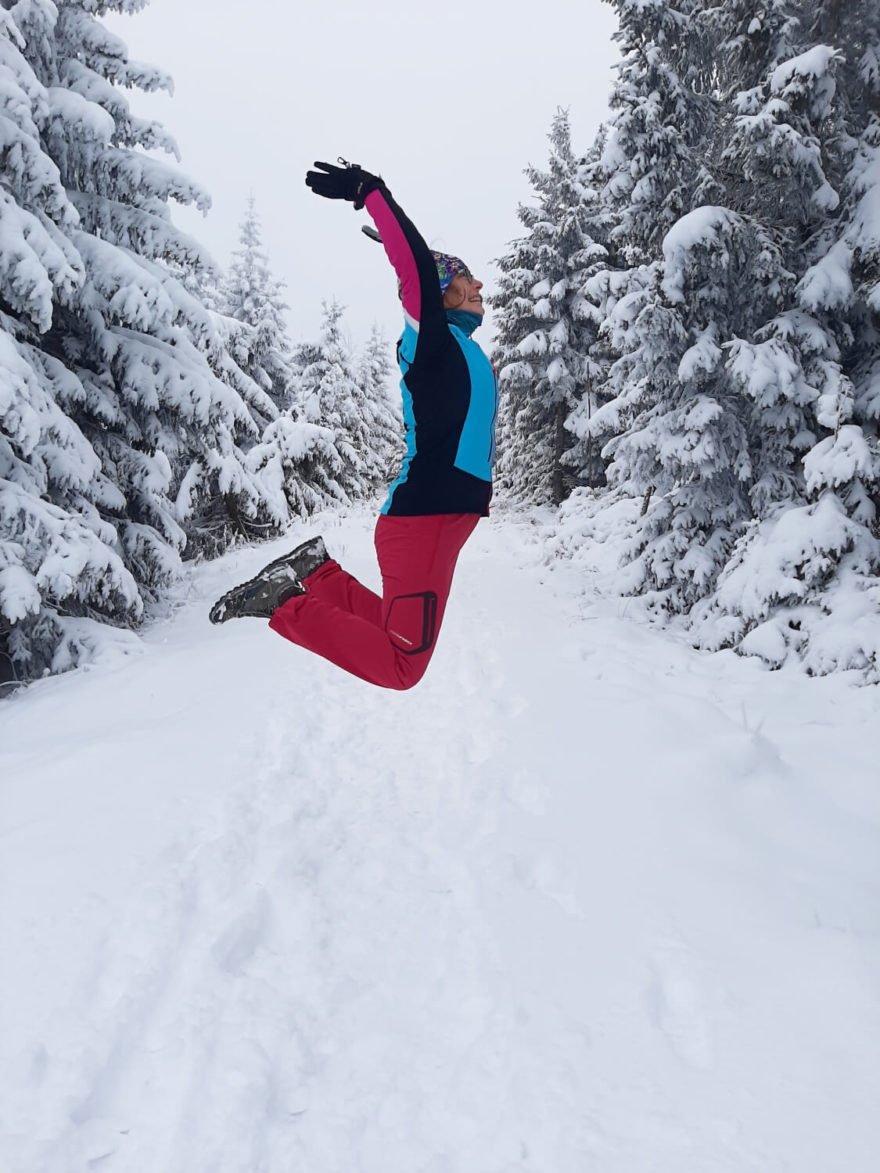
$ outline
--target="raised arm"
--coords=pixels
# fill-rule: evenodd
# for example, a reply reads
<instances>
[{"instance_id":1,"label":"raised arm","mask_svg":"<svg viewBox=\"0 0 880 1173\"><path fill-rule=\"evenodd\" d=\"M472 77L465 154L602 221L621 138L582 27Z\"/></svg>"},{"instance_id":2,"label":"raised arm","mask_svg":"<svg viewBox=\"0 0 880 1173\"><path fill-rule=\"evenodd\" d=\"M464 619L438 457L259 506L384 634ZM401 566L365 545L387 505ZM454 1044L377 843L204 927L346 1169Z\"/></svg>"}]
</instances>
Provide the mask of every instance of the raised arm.
<instances>
[{"instance_id":1,"label":"raised arm","mask_svg":"<svg viewBox=\"0 0 880 1173\"><path fill-rule=\"evenodd\" d=\"M433 255L418 231L384 186L372 190L366 197L365 206L372 218L381 237L383 246L399 280L402 305L407 319L420 336L420 350L448 338L442 295Z\"/></svg>"},{"instance_id":2,"label":"raised arm","mask_svg":"<svg viewBox=\"0 0 880 1173\"><path fill-rule=\"evenodd\" d=\"M418 335L416 359L438 347L451 342L443 306L443 299L433 255L418 231L390 194L382 179L355 165L340 166L318 162L314 166L321 169L307 172L306 183L315 193L330 199L342 199L354 204L355 209L366 208L375 223L387 255L398 277L404 312L410 325Z\"/></svg>"}]
</instances>

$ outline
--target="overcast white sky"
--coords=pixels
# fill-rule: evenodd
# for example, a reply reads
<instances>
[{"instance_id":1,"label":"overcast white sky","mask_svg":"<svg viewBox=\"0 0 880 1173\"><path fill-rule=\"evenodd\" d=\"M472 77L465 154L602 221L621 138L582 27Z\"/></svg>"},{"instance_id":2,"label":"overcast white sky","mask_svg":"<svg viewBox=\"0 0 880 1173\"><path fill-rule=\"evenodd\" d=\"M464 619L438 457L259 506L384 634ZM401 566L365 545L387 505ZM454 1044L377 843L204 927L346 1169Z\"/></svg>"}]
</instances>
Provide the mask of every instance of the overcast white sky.
<instances>
[{"instance_id":1,"label":"overcast white sky","mask_svg":"<svg viewBox=\"0 0 880 1173\"><path fill-rule=\"evenodd\" d=\"M531 195L523 168L546 163L549 125L557 106L570 107L575 149L586 150L606 112L616 48L612 43L613 12L602 0L445 0L384 0L372 7L359 0L320 0L284 5L272 0L152 0L146 11L131 17L107 17L107 24L127 42L132 58L160 66L175 78L175 97L132 95L134 112L160 120L179 142L182 170L209 190L214 204L209 216L177 211L174 219L204 243L221 264L228 264L249 193L253 192L273 272L286 281L293 339L312 336L319 325L321 299L335 296L348 307L345 319L352 341L359 346L376 320L392 339L400 330L396 288L381 249L359 233L367 214L314 196L304 185L304 174L314 160L346 157L381 175L432 246L461 255L491 291L496 275L490 263L520 231L515 207Z\"/></svg>"}]
</instances>

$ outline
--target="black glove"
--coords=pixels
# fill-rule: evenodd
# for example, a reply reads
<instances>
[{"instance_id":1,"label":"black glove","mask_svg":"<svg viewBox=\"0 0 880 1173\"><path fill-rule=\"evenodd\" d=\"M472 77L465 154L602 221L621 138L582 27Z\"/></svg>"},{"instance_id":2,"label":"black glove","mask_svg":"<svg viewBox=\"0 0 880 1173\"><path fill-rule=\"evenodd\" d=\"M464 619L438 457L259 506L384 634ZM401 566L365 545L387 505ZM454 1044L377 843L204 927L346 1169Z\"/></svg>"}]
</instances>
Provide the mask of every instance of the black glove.
<instances>
[{"instance_id":1,"label":"black glove","mask_svg":"<svg viewBox=\"0 0 880 1173\"><path fill-rule=\"evenodd\" d=\"M356 210L363 208L366 197L370 192L383 185L382 179L364 170L358 164L348 164L343 160L339 160L344 165L338 166L324 162L315 162L314 166L322 170L307 171L305 183L317 194L329 199L342 199L353 203Z\"/></svg>"}]
</instances>

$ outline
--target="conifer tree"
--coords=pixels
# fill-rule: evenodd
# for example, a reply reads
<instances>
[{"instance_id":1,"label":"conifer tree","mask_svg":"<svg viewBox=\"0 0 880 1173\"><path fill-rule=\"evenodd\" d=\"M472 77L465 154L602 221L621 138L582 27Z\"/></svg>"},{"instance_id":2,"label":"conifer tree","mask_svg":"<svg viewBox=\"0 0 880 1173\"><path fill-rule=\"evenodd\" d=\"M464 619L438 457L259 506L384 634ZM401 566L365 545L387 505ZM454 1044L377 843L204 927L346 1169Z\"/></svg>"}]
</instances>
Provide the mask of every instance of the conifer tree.
<instances>
[{"instance_id":1,"label":"conifer tree","mask_svg":"<svg viewBox=\"0 0 880 1173\"><path fill-rule=\"evenodd\" d=\"M646 378L637 410L627 416L627 432L615 443L615 475L632 475L640 490L659 493L642 525L638 546L641 566L652 568L643 585L663 592L664 605L684 611L711 590L745 524L798 497L803 483L799 463L812 434L810 409L820 360L826 382L840 379L831 367L833 345L814 322L793 309L795 238L813 230L837 201L825 178L806 117L786 97L797 75L797 64L779 64L774 55L760 64L765 83L734 95L737 116L730 127L719 164L733 175L746 177L727 193L738 211L712 206L694 209L667 232L653 290L627 338L627 352L643 361L650 354L655 315L663 321L672 311L684 350L674 344L670 322L666 366L679 365L665 386L655 376ZM760 40L778 53L781 37ZM720 475L717 480L703 461L706 454ZM630 388L623 392L630 409L636 404Z\"/></svg>"},{"instance_id":2,"label":"conifer tree","mask_svg":"<svg viewBox=\"0 0 880 1173\"><path fill-rule=\"evenodd\" d=\"M638 349L637 335L631 331L635 318L661 286L657 269L664 236L682 214L720 191L705 157L706 140L710 138L713 107L702 86L693 84L694 66L686 50L693 34L693 19L698 6L691 0L675 3L608 0L618 12L622 60L610 104L612 113L583 164L582 179L591 196L591 234L606 249L603 262L585 270L580 302L580 314L589 324L585 379L589 389L570 416L569 425L579 439L567 459L582 468L581 480L594 485L615 450L605 445L630 426L642 403L649 412L651 397L663 395L664 377L647 377L621 399L621 367L613 364L623 357L620 345ZM650 334L664 318L666 307L660 306L653 324L641 319ZM661 366L671 358L660 345Z\"/></svg>"},{"instance_id":3,"label":"conifer tree","mask_svg":"<svg viewBox=\"0 0 880 1173\"><path fill-rule=\"evenodd\" d=\"M835 478L850 515L874 536L880 534L880 315L878 280L880 273L880 125L880 0L864 0L853 13L832 0L823 0L817 6L815 32L841 48L839 109L846 133L837 138L849 148L842 152L841 212L837 238L829 241L826 253L802 282L802 297L819 296L825 315L839 324L844 310L847 324L838 334L852 388L852 425L859 428L860 436L851 435L859 451L848 476ZM811 283L814 276L819 278L818 290Z\"/></svg>"},{"instance_id":4,"label":"conifer tree","mask_svg":"<svg viewBox=\"0 0 880 1173\"><path fill-rule=\"evenodd\" d=\"M539 200L536 205L520 206L518 214L528 234L512 244L510 252L498 262L501 269L500 290L492 302L498 313L497 346L495 354L503 399L500 418L499 483L518 498L558 504L570 493L574 478L564 459L574 442L565 425L573 408L585 393L586 349L581 291L586 269L604 253L589 234L589 211L572 148L568 113L560 109L554 118L549 138L551 147L547 172L530 167L526 172Z\"/></svg>"},{"instance_id":5,"label":"conifer tree","mask_svg":"<svg viewBox=\"0 0 880 1173\"><path fill-rule=\"evenodd\" d=\"M250 197L241 226L239 247L235 252L224 286L221 307L225 316L239 325L233 329L232 343L237 363L263 390L280 411L290 406L292 373L290 365L291 345L285 320L286 304L283 299L284 282L274 279L271 274L267 254L263 251L261 229L254 198Z\"/></svg>"},{"instance_id":6,"label":"conifer tree","mask_svg":"<svg viewBox=\"0 0 880 1173\"><path fill-rule=\"evenodd\" d=\"M614 291L626 277L626 267L609 236L614 223L601 196L607 177L602 160L604 152L606 129L602 127L591 150L579 165L579 175L588 216L588 228L592 243L585 249L577 278L580 284L574 301L575 311L579 323L582 367L582 387L565 425L575 438L563 459L578 483L592 490L606 485L606 460L602 450L610 436L592 429L592 421L598 410L609 399L608 376L614 357L603 327L614 304Z\"/></svg>"},{"instance_id":7,"label":"conifer tree","mask_svg":"<svg viewBox=\"0 0 880 1173\"><path fill-rule=\"evenodd\" d=\"M775 307L778 254L752 223L723 207L700 207L680 219L664 238L662 261L645 267L608 319L619 356L611 371L608 388L617 393L604 411L626 424L608 445L610 482L644 500L644 513L631 548L629 580L641 593L651 593L658 607L676 612L686 611L711 590L751 512L749 495L755 484L755 452L750 405L740 392L738 367L726 357L739 352L732 338L735 329L757 329Z\"/></svg>"},{"instance_id":8,"label":"conifer tree","mask_svg":"<svg viewBox=\"0 0 880 1173\"><path fill-rule=\"evenodd\" d=\"M714 202L721 191L704 152L713 132L714 102L701 86L694 86L695 61L702 61L704 47L696 41L694 19L702 5L696 0L606 0L618 13L619 27L615 37L621 47L622 58L610 101L611 116L603 131L602 171L604 175L603 197L610 222L609 242L619 258L633 268L658 258L664 236L682 215L700 204Z\"/></svg>"},{"instance_id":9,"label":"conifer tree","mask_svg":"<svg viewBox=\"0 0 880 1173\"><path fill-rule=\"evenodd\" d=\"M296 347L292 359L295 376L292 406L267 428L261 443L247 455L251 472L272 489L277 510L283 497L292 514L309 513L333 503L348 504L369 495L373 491L370 419L363 392L353 374L349 352L342 336L340 321L344 307L334 301L325 304L320 338Z\"/></svg>"},{"instance_id":10,"label":"conifer tree","mask_svg":"<svg viewBox=\"0 0 880 1173\"><path fill-rule=\"evenodd\" d=\"M392 400L390 386L392 375L397 371L389 352L389 343L375 323L361 356L356 379L360 390L362 409L369 439L369 447L366 454L368 482L372 489L379 490L388 484L402 458L404 449L402 434L403 422L397 400Z\"/></svg>"},{"instance_id":11,"label":"conifer tree","mask_svg":"<svg viewBox=\"0 0 880 1173\"><path fill-rule=\"evenodd\" d=\"M349 504L348 499L341 485L344 472L343 459L337 447L335 431L310 419L294 405L267 426L260 443L254 446L247 454L248 467L272 503L274 523L280 528L293 517L306 517L334 503Z\"/></svg>"},{"instance_id":12,"label":"conifer tree","mask_svg":"<svg viewBox=\"0 0 880 1173\"><path fill-rule=\"evenodd\" d=\"M734 643L777 665L793 650L815 671L877 664L878 638L865 623L850 623L848 639L839 641L839 624L826 620L832 601L848 593L847 609L852 616L869 608L864 597L875 589L878 549L872 522L877 494L877 457L871 442L875 426L858 413L852 341L859 300L851 280L851 251L846 242L852 206L853 145L859 138L851 95L864 93L864 82L842 72L848 53L840 51L842 30L827 19L834 4L815 14L810 5L777 3L757 17L740 6L719 58L738 67L730 78L733 119L722 156L730 204L746 212L778 249L778 308L749 335L741 334L730 347L730 368L751 410L752 483L749 492L752 518L720 577L717 594L693 614L696 624L706 615L716 618L714 639ZM849 28L864 47L866 26L859 27L860 8ZM831 35L825 43L815 39L822 28Z\"/></svg>"},{"instance_id":13,"label":"conifer tree","mask_svg":"<svg viewBox=\"0 0 880 1173\"><path fill-rule=\"evenodd\" d=\"M338 487L344 500L363 499L371 493L373 481L372 464L372 440L363 390L359 386L353 371L350 353L343 337L340 322L345 308L335 300L324 304L324 314L316 356L302 372L297 392L298 406L307 420L330 429L335 437L335 446L342 461L339 473Z\"/></svg>"},{"instance_id":14,"label":"conifer tree","mask_svg":"<svg viewBox=\"0 0 880 1173\"><path fill-rule=\"evenodd\" d=\"M627 0L612 0L620 15L620 39L624 54L602 150L596 168L615 267L587 284L598 303L603 336L611 352L601 393L607 402L587 419L581 415L574 423L582 437L612 438L604 448L610 484L644 500L646 516L628 557L636 560L627 580L640 591L667 592L663 605L680 608L693 602L718 570L718 536L735 520L740 492L731 501L728 467L742 441L742 426L728 390L710 387L727 332L727 295L736 283L747 284L743 272L748 254L745 228L719 209L691 218L692 210L718 187L707 164L706 145L711 139L711 106L692 84L694 69L681 46L696 5L632 4ZM728 247L736 259L737 278L730 280Z\"/></svg>"},{"instance_id":15,"label":"conifer tree","mask_svg":"<svg viewBox=\"0 0 880 1173\"><path fill-rule=\"evenodd\" d=\"M99 619L135 623L144 609L136 584L120 553L115 528L107 518L124 507L124 498L104 473L94 450L61 405L84 394L82 385L61 360L42 347L58 304L73 305L86 276L84 262L69 238L78 229L78 217L40 135L49 120L51 97L26 57L27 43L12 11L0 10L0 221L4 227L0 241L0 683L31 678L70 666L99 641ZM34 16L43 15L49 28L52 12L34 9Z\"/></svg>"},{"instance_id":16,"label":"conifer tree","mask_svg":"<svg viewBox=\"0 0 880 1173\"><path fill-rule=\"evenodd\" d=\"M402 455L401 422L388 396L388 381L392 370L387 344L377 326L373 328L355 377L352 373L349 356L342 340L340 324L342 309L336 302L326 306L320 339L295 345L291 357L293 404L267 427L260 444L248 453L248 464L273 499L278 515L306 516L335 503L347 504L386 485L394 464ZM352 469L352 453L357 466Z\"/></svg>"},{"instance_id":17,"label":"conifer tree","mask_svg":"<svg viewBox=\"0 0 880 1173\"><path fill-rule=\"evenodd\" d=\"M602 157L611 259L628 258L628 272L605 271L586 286L600 292L604 336L615 356L604 388L612 398L583 426L587 435L610 434L611 484L643 499L643 515L629 549L626 582L665 610L684 612L705 645L732 644L777 664L794 648L816 672L842 665L876 670L880 648L867 623L841 643L838 624L824 620L832 599L846 595L848 614L864 616L877 582L876 335L872 328L870 281L858 286L861 260L876 257L878 236L869 219L877 191L876 124L868 113L877 81L877 5L874 0L845 22L833 0L817 7L797 0L728 0L716 6L613 1L619 12L625 56Z\"/></svg>"},{"instance_id":18,"label":"conifer tree","mask_svg":"<svg viewBox=\"0 0 880 1173\"><path fill-rule=\"evenodd\" d=\"M267 507L259 485L245 467L243 448L259 434L251 407L274 415L273 404L233 361L210 313L173 277L172 266L192 271L207 264L202 249L172 226L169 200L206 206L207 198L195 184L148 152L177 150L162 126L133 116L121 88L167 89L171 82L161 71L130 61L124 44L101 24L99 16L109 10L135 12L142 0L20 0L0 10L0 120L3 232L0 241L0 327L10 376L3 394L0 468L3 584L0 588L0 655L6 674L22 680L75 665L101 643L101 624L132 625L155 603L179 564L180 551L195 537L199 501L221 497L240 518L257 519Z\"/></svg>"}]
</instances>

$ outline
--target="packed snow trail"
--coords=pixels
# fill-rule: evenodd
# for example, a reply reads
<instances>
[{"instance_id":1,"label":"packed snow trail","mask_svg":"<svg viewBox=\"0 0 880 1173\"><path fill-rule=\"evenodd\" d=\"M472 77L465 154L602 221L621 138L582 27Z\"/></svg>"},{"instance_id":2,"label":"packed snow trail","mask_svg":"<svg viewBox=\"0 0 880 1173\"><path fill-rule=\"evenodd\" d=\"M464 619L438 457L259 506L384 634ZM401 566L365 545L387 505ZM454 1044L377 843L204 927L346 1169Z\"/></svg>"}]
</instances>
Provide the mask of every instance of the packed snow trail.
<instances>
[{"instance_id":1,"label":"packed snow trail","mask_svg":"<svg viewBox=\"0 0 880 1173\"><path fill-rule=\"evenodd\" d=\"M2 791L2 1160L11 1173L581 1173L876 1173L880 1136L880 812L876 690L767 672L731 656L707 657L637 624L593 595L569 566L544 567L540 527L503 517L482 524L463 555L434 663L417 689L400 695L372 689L277 638L257 620L210 627L206 608L217 595L304 535L195 569L188 595L172 619L148 633L142 653L34 687L0 708ZM376 584L368 521L321 519L330 550L366 582Z\"/></svg>"}]
</instances>

